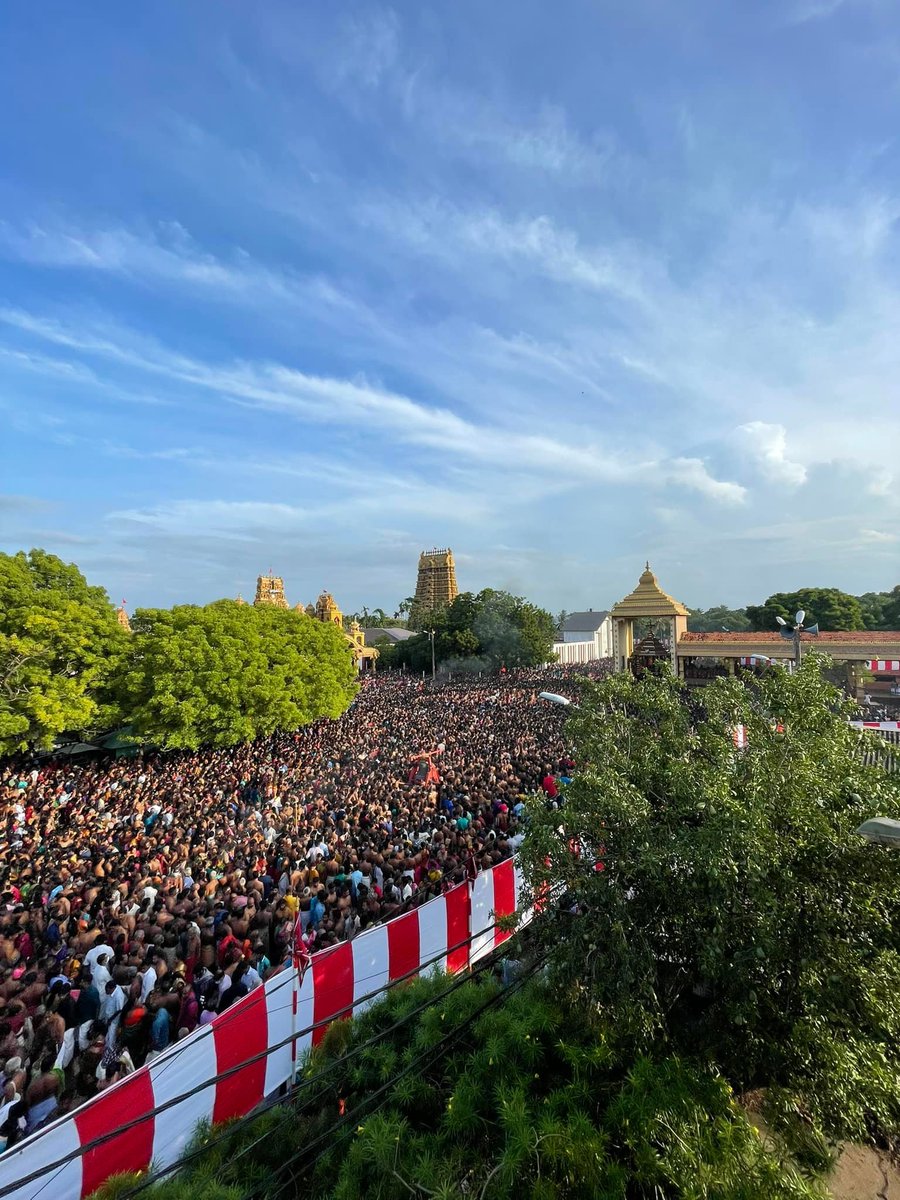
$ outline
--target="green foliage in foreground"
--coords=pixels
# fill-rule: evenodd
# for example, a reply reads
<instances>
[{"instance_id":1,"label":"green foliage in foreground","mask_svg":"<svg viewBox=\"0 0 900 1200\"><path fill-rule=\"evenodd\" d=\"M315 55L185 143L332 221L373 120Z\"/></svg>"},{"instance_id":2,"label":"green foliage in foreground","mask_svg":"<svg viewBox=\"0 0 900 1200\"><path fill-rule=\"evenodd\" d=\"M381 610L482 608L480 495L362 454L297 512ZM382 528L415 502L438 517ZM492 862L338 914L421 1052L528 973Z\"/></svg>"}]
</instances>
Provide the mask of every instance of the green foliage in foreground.
<instances>
[{"instance_id":1,"label":"green foliage in foreground","mask_svg":"<svg viewBox=\"0 0 900 1200\"><path fill-rule=\"evenodd\" d=\"M201 1130L196 1143L207 1150L179 1174L143 1192L147 1200L308 1200L407 1199L411 1197L542 1200L568 1197L601 1200L661 1197L728 1200L814 1200L825 1193L759 1138L732 1097L727 1082L696 1065L674 1057L623 1064L616 1055L606 1026L577 1017L544 982L531 981L479 1015L481 1007L500 992L497 983L472 981L321 1077L328 1064L389 1028L448 985L441 976L397 990L355 1022L334 1026L306 1071L313 1085L289 1107L273 1110L215 1142L219 1131ZM383 1107L357 1111L374 1092L393 1079ZM100 1193L107 1200L121 1194L130 1181L116 1181ZM452 1030L460 1033L443 1055L430 1054ZM343 1099L349 1116L342 1124L337 1113Z\"/></svg>"},{"instance_id":2,"label":"green foliage in foreground","mask_svg":"<svg viewBox=\"0 0 900 1200\"><path fill-rule=\"evenodd\" d=\"M116 723L118 715L110 703L109 690L127 644L127 636L117 622L115 611L103 589L89 586L77 567L39 549L12 555L0 554L0 755L28 747L50 748L58 735L69 731L83 736Z\"/></svg>"},{"instance_id":3,"label":"green foliage in foreground","mask_svg":"<svg viewBox=\"0 0 900 1200\"><path fill-rule=\"evenodd\" d=\"M625 674L588 688L569 728L582 764L561 811L549 813L536 803L523 854L534 887L561 885L585 910L566 936L552 935L557 980L607 1016L626 1054L697 1056L713 1065L738 1089L779 1088L796 1097L828 1137L861 1140L900 1129L900 862L895 851L867 844L854 832L868 816L900 817L900 779L863 765L860 733L849 726L850 708L822 676L819 657L810 655L796 677L774 668L754 687L720 679L686 704L679 682L669 675L637 682ZM736 752L730 730L738 723L747 727L748 748ZM570 853L571 838L585 848L580 858Z\"/></svg>"},{"instance_id":4,"label":"green foliage in foreground","mask_svg":"<svg viewBox=\"0 0 900 1200\"><path fill-rule=\"evenodd\" d=\"M290 731L320 716L339 717L356 692L356 670L345 638L336 626L314 620L304 613L267 606L256 607L225 600L202 607L178 606L170 610L140 609L135 613L128 665L121 684L123 703L135 733L165 747L195 749L202 745L225 746L282 731Z\"/></svg>"}]
</instances>

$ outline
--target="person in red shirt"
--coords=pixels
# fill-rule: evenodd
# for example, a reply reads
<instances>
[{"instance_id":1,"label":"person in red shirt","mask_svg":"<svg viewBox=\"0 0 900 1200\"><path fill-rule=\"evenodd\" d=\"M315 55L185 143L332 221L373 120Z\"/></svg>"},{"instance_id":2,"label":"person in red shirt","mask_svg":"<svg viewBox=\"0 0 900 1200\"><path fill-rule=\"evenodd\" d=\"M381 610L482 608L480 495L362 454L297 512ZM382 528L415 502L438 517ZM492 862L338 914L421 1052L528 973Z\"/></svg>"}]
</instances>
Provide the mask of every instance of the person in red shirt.
<instances>
[{"instance_id":1,"label":"person in red shirt","mask_svg":"<svg viewBox=\"0 0 900 1200\"><path fill-rule=\"evenodd\" d=\"M546 796L551 799L555 799L558 795L558 789L556 780L550 768L551 767L547 767L541 782L541 786Z\"/></svg>"}]
</instances>

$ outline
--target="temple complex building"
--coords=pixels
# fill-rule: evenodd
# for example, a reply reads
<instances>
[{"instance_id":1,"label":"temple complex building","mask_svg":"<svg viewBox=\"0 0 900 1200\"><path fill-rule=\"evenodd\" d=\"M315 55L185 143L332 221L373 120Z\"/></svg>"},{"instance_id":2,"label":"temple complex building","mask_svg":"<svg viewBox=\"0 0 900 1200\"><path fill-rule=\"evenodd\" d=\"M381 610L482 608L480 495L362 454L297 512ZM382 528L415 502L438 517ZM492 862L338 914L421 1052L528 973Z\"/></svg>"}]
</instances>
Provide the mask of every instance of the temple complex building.
<instances>
[{"instance_id":1,"label":"temple complex building","mask_svg":"<svg viewBox=\"0 0 900 1200\"><path fill-rule=\"evenodd\" d=\"M677 646L679 638L687 629L688 608L663 591L648 562L635 590L615 605L610 612L613 625L613 655L617 668L621 670L639 665L645 659L668 658L673 670L677 668Z\"/></svg>"},{"instance_id":2,"label":"temple complex building","mask_svg":"<svg viewBox=\"0 0 900 1200\"><path fill-rule=\"evenodd\" d=\"M454 558L451 550L447 548L422 552L419 561L416 587L412 610L415 619L419 625L429 612L445 607L453 601L459 593L456 579Z\"/></svg>"},{"instance_id":3,"label":"temple complex building","mask_svg":"<svg viewBox=\"0 0 900 1200\"><path fill-rule=\"evenodd\" d=\"M357 621L353 620L345 627L344 617L332 595L323 589L315 605L295 604L294 610L319 621L336 625L344 634L358 670L374 669L380 651L365 644L365 633ZM270 574L258 576L254 606L271 605L285 609L289 607L285 594L283 578ZM240 596L236 599L238 604L244 603Z\"/></svg>"},{"instance_id":4,"label":"temple complex building","mask_svg":"<svg viewBox=\"0 0 900 1200\"><path fill-rule=\"evenodd\" d=\"M274 576L271 572L267 575L258 577L254 605L263 605L267 604L287 609L288 605L285 595L283 578Z\"/></svg>"},{"instance_id":5,"label":"temple complex building","mask_svg":"<svg viewBox=\"0 0 900 1200\"><path fill-rule=\"evenodd\" d=\"M688 608L662 590L648 562L636 588L609 611L613 624L613 658L617 669L640 673L658 662L667 662L687 684L701 684L719 675L732 675L738 670L763 670L774 663L791 664L807 649L818 649L845 666L847 690L862 700L871 677L891 679L891 668L900 668L900 631L824 631L820 633L802 632L798 638L781 630L694 632L687 630Z\"/></svg>"},{"instance_id":6,"label":"temple complex building","mask_svg":"<svg viewBox=\"0 0 900 1200\"><path fill-rule=\"evenodd\" d=\"M123 601L121 606L116 611L116 617L119 624L125 631L129 633L132 631L129 618L125 606L125 602Z\"/></svg>"}]
</instances>

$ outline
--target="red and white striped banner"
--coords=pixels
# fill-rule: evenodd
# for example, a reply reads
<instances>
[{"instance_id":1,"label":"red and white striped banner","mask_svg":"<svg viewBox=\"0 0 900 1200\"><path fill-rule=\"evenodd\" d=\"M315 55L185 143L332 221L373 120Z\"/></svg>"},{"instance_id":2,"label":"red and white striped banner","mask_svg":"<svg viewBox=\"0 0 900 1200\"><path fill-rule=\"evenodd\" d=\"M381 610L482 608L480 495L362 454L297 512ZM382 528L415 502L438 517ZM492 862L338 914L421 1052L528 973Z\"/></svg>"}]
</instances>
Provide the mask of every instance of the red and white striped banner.
<instances>
[{"instance_id":1,"label":"red and white striped banner","mask_svg":"<svg viewBox=\"0 0 900 1200\"><path fill-rule=\"evenodd\" d=\"M877 673L900 673L900 660L868 660L864 665L871 671Z\"/></svg>"},{"instance_id":2,"label":"red and white striped banner","mask_svg":"<svg viewBox=\"0 0 900 1200\"><path fill-rule=\"evenodd\" d=\"M153 1061L69 1115L44 1128L0 1156L0 1195L6 1200L83 1200L114 1174L146 1170L152 1162L162 1168L178 1161L200 1120L216 1123L249 1113L290 1078L302 1052L321 1041L328 1023L363 1011L389 983L422 969L458 972L499 946L512 934L495 927L498 918L515 912L522 889L521 876L512 858L415 910L312 956L295 999L295 971L286 969ZM77 1151L100 1138L109 1138L81 1155ZM306 1030L296 1041L297 1053L292 1055L291 1038L298 1030ZM280 1047L266 1056L269 1046Z\"/></svg>"},{"instance_id":3,"label":"red and white striped banner","mask_svg":"<svg viewBox=\"0 0 900 1200\"><path fill-rule=\"evenodd\" d=\"M888 731L900 731L900 721L896 720L888 720L886 721L854 721L849 723L854 727L866 729Z\"/></svg>"}]
</instances>

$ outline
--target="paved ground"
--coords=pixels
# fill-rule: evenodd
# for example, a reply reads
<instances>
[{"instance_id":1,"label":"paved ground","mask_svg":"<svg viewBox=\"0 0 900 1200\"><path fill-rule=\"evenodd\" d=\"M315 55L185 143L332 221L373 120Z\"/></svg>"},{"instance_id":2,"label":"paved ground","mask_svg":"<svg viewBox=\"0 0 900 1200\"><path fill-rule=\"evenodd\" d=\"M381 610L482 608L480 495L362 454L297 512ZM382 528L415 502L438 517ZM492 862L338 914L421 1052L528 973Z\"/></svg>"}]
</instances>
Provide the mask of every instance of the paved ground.
<instances>
[{"instance_id":1,"label":"paved ground","mask_svg":"<svg viewBox=\"0 0 900 1200\"><path fill-rule=\"evenodd\" d=\"M843 1149L836 1165L830 1184L833 1200L900 1200L900 1170L872 1148L848 1143Z\"/></svg>"}]
</instances>

